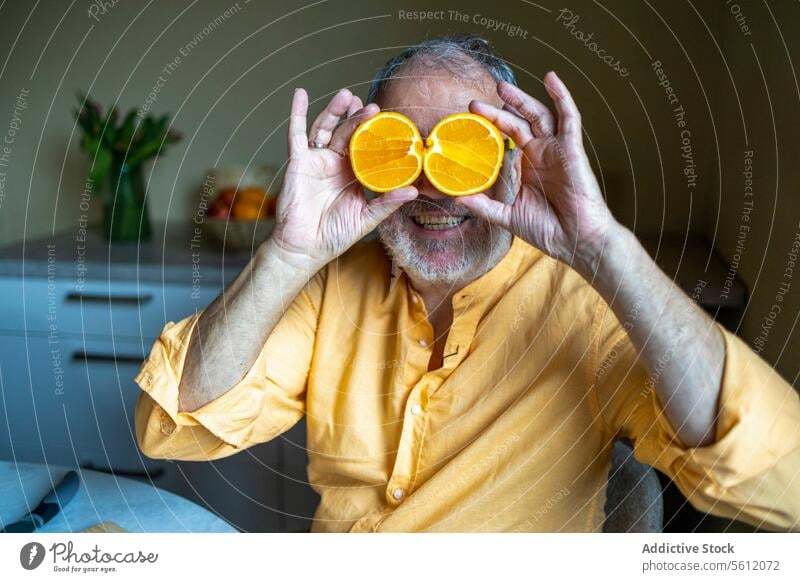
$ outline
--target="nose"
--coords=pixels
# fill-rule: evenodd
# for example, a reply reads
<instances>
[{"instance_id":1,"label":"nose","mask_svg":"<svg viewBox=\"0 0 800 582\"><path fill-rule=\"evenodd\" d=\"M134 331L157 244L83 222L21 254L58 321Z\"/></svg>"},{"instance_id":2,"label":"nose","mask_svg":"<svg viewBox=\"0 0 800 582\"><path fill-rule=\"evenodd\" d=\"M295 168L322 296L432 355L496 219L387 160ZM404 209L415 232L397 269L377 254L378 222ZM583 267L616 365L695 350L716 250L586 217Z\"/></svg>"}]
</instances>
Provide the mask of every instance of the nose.
<instances>
[{"instance_id":1,"label":"nose","mask_svg":"<svg viewBox=\"0 0 800 582\"><path fill-rule=\"evenodd\" d=\"M436 189L427 178L424 172L422 172L414 184L420 194L428 197L432 199L449 199L450 197Z\"/></svg>"}]
</instances>

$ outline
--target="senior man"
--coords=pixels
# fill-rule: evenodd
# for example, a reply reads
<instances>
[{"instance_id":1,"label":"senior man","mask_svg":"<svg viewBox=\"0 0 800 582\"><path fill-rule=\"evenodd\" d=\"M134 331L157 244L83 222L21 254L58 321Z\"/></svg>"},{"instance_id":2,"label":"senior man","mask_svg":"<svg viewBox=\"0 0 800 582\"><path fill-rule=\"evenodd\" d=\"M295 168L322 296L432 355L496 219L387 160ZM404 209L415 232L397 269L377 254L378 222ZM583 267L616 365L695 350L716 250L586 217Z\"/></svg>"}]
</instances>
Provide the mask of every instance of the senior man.
<instances>
[{"instance_id":1,"label":"senior man","mask_svg":"<svg viewBox=\"0 0 800 582\"><path fill-rule=\"evenodd\" d=\"M137 378L143 390L136 412L137 439L149 457L194 460L218 459L279 436L306 415L310 484L321 496L313 531L601 531L612 441L623 435L634 441L636 457L668 474L698 509L771 529L800 529L800 403L794 390L742 342L703 313L657 267L629 230L617 223L608 210L583 147L580 115L564 83L551 71L543 79L555 111L516 87L512 71L480 36L462 35L424 42L391 59L374 79L366 106L346 88L337 93L308 129L306 91L295 90L288 125L289 162L278 200L276 229L224 293L202 312L165 328ZM423 177L413 186L369 198L354 179L346 153L352 131L380 110L402 111L426 134L445 114L468 110L486 117L518 145L506 153L501 178L489 192L456 199L437 192ZM380 238L361 239L377 227Z\"/></svg>"}]
</instances>

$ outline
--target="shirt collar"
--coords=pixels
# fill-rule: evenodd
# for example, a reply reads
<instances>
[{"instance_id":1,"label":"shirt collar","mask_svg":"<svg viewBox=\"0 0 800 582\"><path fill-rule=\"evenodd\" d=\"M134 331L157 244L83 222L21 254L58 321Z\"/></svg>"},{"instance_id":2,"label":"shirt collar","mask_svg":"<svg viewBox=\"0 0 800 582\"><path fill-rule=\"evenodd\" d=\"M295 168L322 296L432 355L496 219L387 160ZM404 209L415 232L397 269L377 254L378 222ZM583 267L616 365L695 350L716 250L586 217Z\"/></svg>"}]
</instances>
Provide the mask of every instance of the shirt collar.
<instances>
[{"instance_id":1,"label":"shirt collar","mask_svg":"<svg viewBox=\"0 0 800 582\"><path fill-rule=\"evenodd\" d=\"M404 273L403 269L397 262L394 258L391 258L390 272L389 289L390 293Z\"/></svg>"}]
</instances>

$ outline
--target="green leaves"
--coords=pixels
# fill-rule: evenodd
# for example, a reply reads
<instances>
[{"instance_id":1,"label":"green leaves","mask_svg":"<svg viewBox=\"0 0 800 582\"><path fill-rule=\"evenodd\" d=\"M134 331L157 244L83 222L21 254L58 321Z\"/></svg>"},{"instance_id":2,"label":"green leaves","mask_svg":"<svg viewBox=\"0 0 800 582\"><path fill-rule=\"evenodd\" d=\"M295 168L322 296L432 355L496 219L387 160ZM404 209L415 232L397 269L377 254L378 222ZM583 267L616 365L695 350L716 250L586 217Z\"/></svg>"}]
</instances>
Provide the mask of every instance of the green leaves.
<instances>
[{"instance_id":1,"label":"green leaves","mask_svg":"<svg viewBox=\"0 0 800 582\"><path fill-rule=\"evenodd\" d=\"M112 155L111 150L103 146L102 141L88 134L84 134L81 140L81 148L90 156L91 164L89 174L90 180L96 184L101 182L110 169L112 161Z\"/></svg>"},{"instance_id":2,"label":"green leaves","mask_svg":"<svg viewBox=\"0 0 800 582\"><path fill-rule=\"evenodd\" d=\"M137 109L130 109L119 124L119 112L115 104L110 108L107 115L103 116L101 106L82 93L78 93L79 109L72 110L83 133L80 143L83 150L91 158L90 179L97 183L103 180L110 169L114 156L122 157L129 167L133 168L162 153L167 145L178 142L181 138L178 133L170 129L169 114L157 118L151 115L139 115Z\"/></svg>"},{"instance_id":3,"label":"green leaves","mask_svg":"<svg viewBox=\"0 0 800 582\"><path fill-rule=\"evenodd\" d=\"M117 130L117 141L121 144L127 144L132 142L137 126L137 111L132 109L128 113L125 117L122 123Z\"/></svg>"},{"instance_id":4,"label":"green leaves","mask_svg":"<svg viewBox=\"0 0 800 582\"><path fill-rule=\"evenodd\" d=\"M141 124L136 148L131 148L128 158L129 165L133 167L152 157L159 155L167 145L179 141L180 136L169 129L169 115L164 115L156 119L150 116L145 117Z\"/></svg>"}]
</instances>

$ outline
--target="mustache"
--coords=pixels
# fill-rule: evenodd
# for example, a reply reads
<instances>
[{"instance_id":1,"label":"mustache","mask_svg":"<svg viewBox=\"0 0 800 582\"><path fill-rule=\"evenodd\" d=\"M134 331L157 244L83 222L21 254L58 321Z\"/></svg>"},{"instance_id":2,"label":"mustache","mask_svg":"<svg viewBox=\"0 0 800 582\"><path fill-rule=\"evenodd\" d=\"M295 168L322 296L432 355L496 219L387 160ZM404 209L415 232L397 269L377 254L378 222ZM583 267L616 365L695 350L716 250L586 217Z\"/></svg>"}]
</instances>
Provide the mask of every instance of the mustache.
<instances>
[{"instance_id":1,"label":"mustache","mask_svg":"<svg viewBox=\"0 0 800 582\"><path fill-rule=\"evenodd\" d=\"M409 201L402 205L398 211L401 214L408 217L430 212L444 213L449 216L462 216L471 217L473 216L466 207L451 198L443 199L434 199L424 195L419 195L416 199Z\"/></svg>"}]
</instances>

